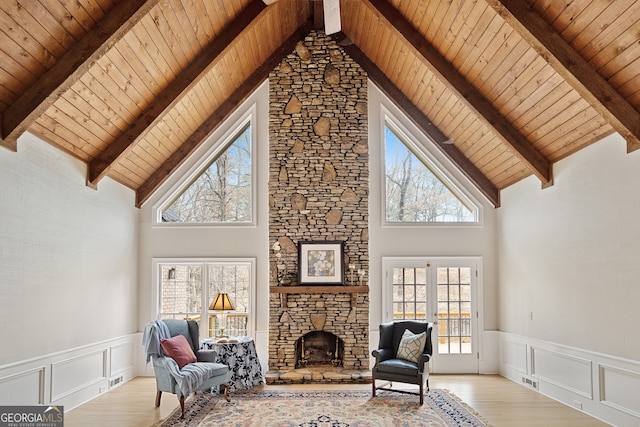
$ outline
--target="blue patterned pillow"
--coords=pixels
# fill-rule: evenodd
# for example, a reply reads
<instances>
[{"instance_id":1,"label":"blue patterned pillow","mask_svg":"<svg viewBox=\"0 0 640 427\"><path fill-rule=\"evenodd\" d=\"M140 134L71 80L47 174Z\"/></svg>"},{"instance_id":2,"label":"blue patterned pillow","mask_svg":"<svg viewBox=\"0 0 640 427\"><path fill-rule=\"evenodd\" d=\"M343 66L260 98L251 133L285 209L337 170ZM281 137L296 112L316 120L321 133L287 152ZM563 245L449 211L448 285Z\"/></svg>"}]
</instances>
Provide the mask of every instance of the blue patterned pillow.
<instances>
[{"instance_id":1,"label":"blue patterned pillow","mask_svg":"<svg viewBox=\"0 0 640 427\"><path fill-rule=\"evenodd\" d=\"M426 341L426 332L418 334L413 334L410 330L406 329L404 332L399 345L397 353L397 358L406 360L417 363L421 354L423 353Z\"/></svg>"}]
</instances>

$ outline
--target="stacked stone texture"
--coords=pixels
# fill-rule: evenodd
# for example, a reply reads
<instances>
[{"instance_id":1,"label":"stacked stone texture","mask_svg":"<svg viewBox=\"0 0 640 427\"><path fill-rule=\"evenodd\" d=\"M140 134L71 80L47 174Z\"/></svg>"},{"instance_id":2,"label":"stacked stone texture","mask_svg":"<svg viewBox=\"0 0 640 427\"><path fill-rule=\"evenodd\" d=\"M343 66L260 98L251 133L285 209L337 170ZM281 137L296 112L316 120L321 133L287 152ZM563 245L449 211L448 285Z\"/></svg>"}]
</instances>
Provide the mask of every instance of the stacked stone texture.
<instances>
[{"instance_id":1,"label":"stacked stone texture","mask_svg":"<svg viewBox=\"0 0 640 427\"><path fill-rule=\"evenodd\" d=\"M303 335L316 329L312 323L312 314L323 314L327 316L322 330L338 335L344 342L345 350L343 368L347 370L365 370L369 368L368 341L368 295L363 293L358 294L356 307L351 308L351 295L346 293L328 294L303 294L296 294L293 299L290 293L287 307L282 307L278 296L270 299L270 333L269 370L283 372L295 369L295 342Z\"/></svg>"},{"instance_id":2,"label":"stacked stone texture","mask_svg":"<svg viewBox=\"0 0 640 427\"><path fill-rule=\"evenodd\" d=\"M367 74L332 39L321 32L312 32L271 72L269 78L270 104L269 229L271 246L278 240L283 248L280 259L271 253L271 286L276 285L277 271L297 272L297 255L295 249L299 241L345 241L345 267L352 263L357 270L364 270L363 283L368 283L369 265L368 240L368 199ZM358 294L355 312L351 311L351 294L288 294L288 308L281 305L280 294L271 292L269 369L281 371L294 368L294 342L302 335L313 330L308 316L312 313L326 313L327 321L324 329L337 335L345 341L345 369L368 369L368 293ZM346 267L345 284L351 285L349 271ZM280 321L286 312L288 316L289 323Z\"/></svg>"}]
</instances>

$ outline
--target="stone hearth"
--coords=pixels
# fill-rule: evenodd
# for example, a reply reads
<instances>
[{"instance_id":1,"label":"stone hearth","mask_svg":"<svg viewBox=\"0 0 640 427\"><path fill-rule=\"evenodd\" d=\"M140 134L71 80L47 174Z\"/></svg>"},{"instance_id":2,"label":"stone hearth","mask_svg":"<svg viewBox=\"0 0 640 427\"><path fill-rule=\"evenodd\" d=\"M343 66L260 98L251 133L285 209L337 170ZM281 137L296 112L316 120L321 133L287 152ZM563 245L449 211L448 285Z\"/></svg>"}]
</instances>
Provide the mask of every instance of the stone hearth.
<instances>
[{"instance_id":1,"label":"stone hearth","mask_svg":"<svg viewBox=\"0 0 640 427\"><path fill-rule=\"evenodd\" d=\"M267 384L274 385L284 384L329 383L333 384L338 383L360 384L361 383L371 383L372 379L370 370L351 370L340 368L336 368L325 366L320 366L316 367L290 370L288 371L268 371L265 377Z\"/></svg>"}]
</instances>

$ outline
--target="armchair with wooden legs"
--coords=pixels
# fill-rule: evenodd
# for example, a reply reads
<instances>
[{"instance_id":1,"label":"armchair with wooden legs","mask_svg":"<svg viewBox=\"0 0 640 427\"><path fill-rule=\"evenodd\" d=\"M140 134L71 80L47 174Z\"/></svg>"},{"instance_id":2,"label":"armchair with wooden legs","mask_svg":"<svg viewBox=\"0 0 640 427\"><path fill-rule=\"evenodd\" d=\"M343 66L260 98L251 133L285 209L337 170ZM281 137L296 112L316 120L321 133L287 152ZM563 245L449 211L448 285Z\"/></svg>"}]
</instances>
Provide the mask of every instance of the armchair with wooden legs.
<instances>
[{"instance_id":1,"label":"armchair with wooden legs","mask_svg":"<svg viewBox=\"0 0 640 427\"><path fill-rule=\"evenodd\" d=\"M215 387L224 387L224 398L229 401L228 393L229 389L230 370L227 365L215 363L216 354L215 350L199 350L198 322L192 321L167 319L162 321L152 322L145 327L145 345L147 353L153 362L154 371L157 388L155 403L156 408L160 406L161 397L163 392L168 392L176 395L179 399L181 410L181 417L184 418L184 409L185 399L191 392L208 391ZM149 345L155 340L148 338L153 328L157 328L158 322L163 322L166 328L162 327L164 334L168 333L170 338L183 335L191 348L196 360L180 368L176 363L163 353L159 345ZM159 342L163 337L162 332L157 338Z\"/></svg>"},{"instance_id":2,"label":"armchair with wooden legs","mask_svg":"<svg viewBox=\"0 0 640 427\"><path fill-rule=\"evenodd\" d=\"M424 401L424 386L429 391L429 384L428 380L429 374L428 363L432 354L432 347L431 334L433 327L433 323L409 320L380 324L379 348L371 353L376 359L372 372L372 379L373 397L376 397L376 390L385 390L404 393L419 394L421 406ZM419 393L414 393L401 390L376 386L376 380L414 384L419 385Z\"/></svg>"}]
</instances>

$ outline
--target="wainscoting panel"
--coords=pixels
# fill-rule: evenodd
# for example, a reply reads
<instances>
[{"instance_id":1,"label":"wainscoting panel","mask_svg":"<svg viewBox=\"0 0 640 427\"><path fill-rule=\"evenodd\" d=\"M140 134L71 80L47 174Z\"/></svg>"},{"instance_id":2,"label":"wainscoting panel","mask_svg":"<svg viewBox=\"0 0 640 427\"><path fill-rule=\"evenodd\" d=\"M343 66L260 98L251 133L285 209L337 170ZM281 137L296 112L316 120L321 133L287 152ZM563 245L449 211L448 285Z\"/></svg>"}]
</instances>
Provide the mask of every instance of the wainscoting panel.
<instances>
[{"instance_id":1,"label":"wainscoting panel","mask_svg":"<svg viewBox=\"0 0 640 427\"><path fill-rule=\"evenodd\" d=\"M640 426L640 361L621 358L508 333L500 332L500 375L539 392L569 406L616 426Z\"/></svg>"},{"instance_id":2,"label":"wainscoting panel","mask_svg":"<svg viewBox=\"0 0 640 427\"><path fill-rule=\"evenodd\" d=\"M137 375L137 366L136 359L140 354L135 351L136 345L140 346L140 334L131 335L50 354L6 365L0 366L0 404L31 405L62 405L68 411L129 380Z\"/></svg>"},{"instance_id":3,"label":"wainscoting panel","mask_svg":"<svg viewBox=\"0 0 640 427\"><path fill-rule=\"evenodd\" d=\"M51 364L51 401L55 402L70 394L106 379L106 370L108 350L103 350L86 354L59 362Z\"/></svg>"},{"instance_id":4,"label":"wainscoting panel","mask_svg":"<svg viewBox=\"0 0 640 427\"><path fill-rule=\"evenodd\" d=\"M256 331L255 339L256 349L259 358L263 373L263 375L267 373L268 369L268 360L269 354L268 350L269 342L269 334L268 330L264 331Z\"/></svg>"},{"instance_id":5,"label":"wainscoting panel","mask_svg":"<svg viewBox=\"0 0 640 427\"><path fill-rule=\"evenodd\" d=\"M601 390L600 398L603 404L607 405L630 414L640 419L640 372L635 372L603 364L599 366Z\"/></svg>"},{"instance_id":6,"label":"wainscoting panel","mask_svg":"<svg viewBox=\"0 0 640 427\"><path fill-rule=\"evenodd\" d=\"M536 378L561 387L591 399L593 398L592 387L592 365L590 360L582 358L567 355L560 352L547 350L535 347L531 347L531 375Z\"/></svg>"},{"instance_id":7,"label":"wainscoting panel","mask_svg":"<svg viewBox=\"0 0 640 427\"><path fill-rule=\"evenodd\" d=\"M500 337L498 331L485 331L481 332L482 340L480 344L479 374L489 374L494 375L499 373L499 362L500 358L499 353L501 351L500 344Z\"/></svg>"},{"instance_id":8,"label":"wainscoting panel","mask_svg":"<svg viewBox=\"0 0 640 427\"><path fill-rule=\"evenodd\" d=\"M108 371L109 383L109 388L112 388L124 382L124 378L134 378L135 363L133 363L132 358L136 353L133 341L126 341L110 347L110 362Z\"/></svg>"},{"instance_id":9,"label":"wainscoting panel","mask_svg":"<svg viewBox=\"0 0 640 427\"><path fill-rule=\"evenodd\" d=\"M500 350L502 364L514 370L523 374L528 374L527 365L527 347L525 343L521 342L511 341L502 339L504 340L500 340L500 344L501 352Z\"/></svg>"},{"instance_id":10,"label":"wainscoting panel","mask_svg":"<svg viewBox=\"0 0 640 427\"><path fill-rule=\"evenodd\" d=\"M35 404L39 405L44 404L45 384L45 370L44 365L33 369L20 372L16 374L10 375L3 377L0 374L0 396L3 396L2 400L5 405L31 405Z\"/></svg>"}]
</instances>

